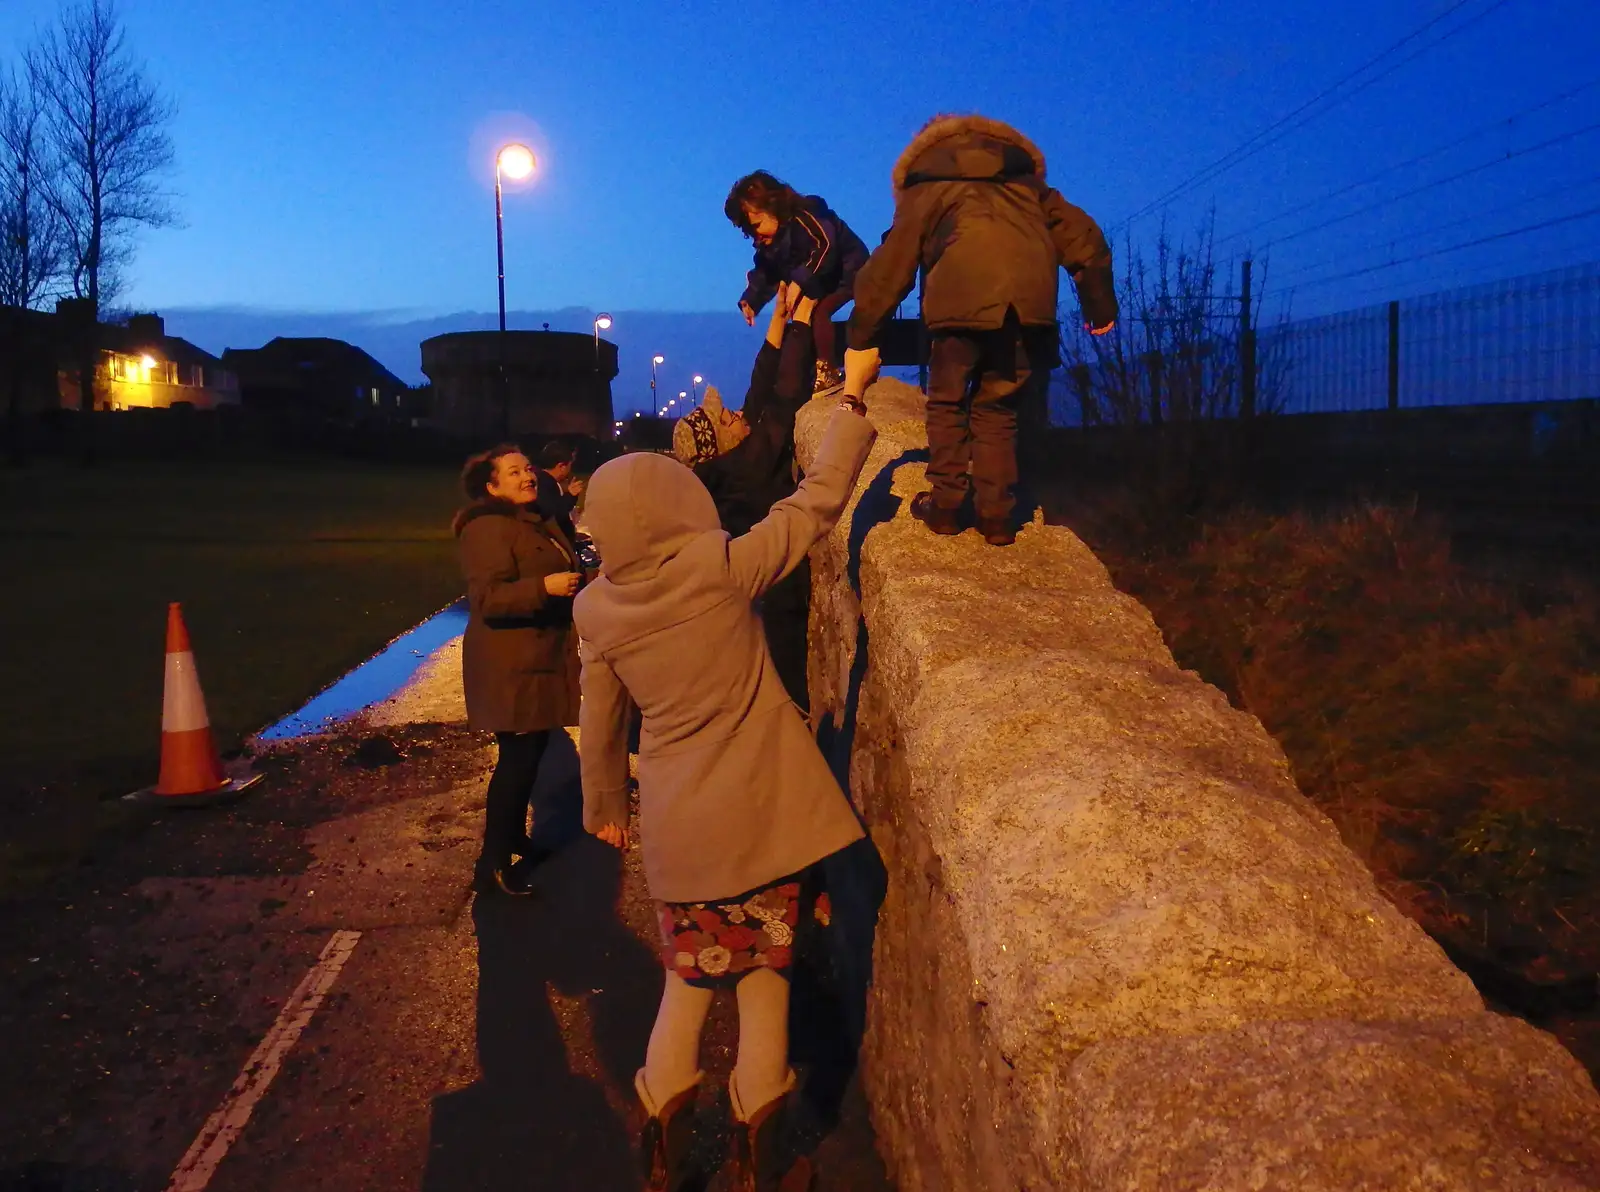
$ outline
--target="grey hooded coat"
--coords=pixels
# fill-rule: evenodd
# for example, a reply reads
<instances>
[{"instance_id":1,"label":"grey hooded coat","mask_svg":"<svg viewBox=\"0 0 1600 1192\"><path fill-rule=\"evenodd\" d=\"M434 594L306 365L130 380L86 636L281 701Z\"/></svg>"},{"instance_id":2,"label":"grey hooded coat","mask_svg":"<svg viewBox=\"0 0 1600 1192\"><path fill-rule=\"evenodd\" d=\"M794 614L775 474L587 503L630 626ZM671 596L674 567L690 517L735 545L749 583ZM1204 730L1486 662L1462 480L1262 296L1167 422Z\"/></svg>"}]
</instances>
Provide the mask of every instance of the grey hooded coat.
<instances>
[{"instance_id":1,"label":"grey hooded coat","mask_svg":"<svg viewBox=\"0 0 1600 1192\"><path fill-rule=\"evenodd\" d=\"M810 471L797 490L748 533L733 539L720 528L712 498L691 470L671 458L641 452L603 464L589 481L585 521L602 560L601 576L574 601L582 664L580 743L585 825L591 830L627 823L629 696L643 714L639 751L640 838L649 889L656 900L686 903L733 897L799 871L862 837L862 828L772 664L753 602L799 564L814 543L837 523L876 434L860 414L835 412Z\"/></svg>"}]
</instances>

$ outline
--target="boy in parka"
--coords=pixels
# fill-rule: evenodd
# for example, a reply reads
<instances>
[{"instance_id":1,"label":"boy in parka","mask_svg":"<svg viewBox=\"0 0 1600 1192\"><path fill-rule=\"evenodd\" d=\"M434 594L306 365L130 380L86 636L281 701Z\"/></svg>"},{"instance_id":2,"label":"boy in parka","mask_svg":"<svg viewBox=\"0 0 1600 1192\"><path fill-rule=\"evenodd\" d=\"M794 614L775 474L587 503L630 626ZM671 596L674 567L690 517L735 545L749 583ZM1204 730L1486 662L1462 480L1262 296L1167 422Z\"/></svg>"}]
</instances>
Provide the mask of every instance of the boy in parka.
<instances>
[{"instance_id":1,"label":"boy in parka","mask_svg":"<svg viewBox=\"0 0 1600 1192\"><path fill-rule=\"evenodd\" d=\"M1056 364L1057 269L1065 267L1075 284L1087 329L1098 335L1111 330L1117 316L1110 249L1096 222L1047 185L1044 155L1026 136L999 121L976 115L935 117L917 134L894 166L895 213L892 227L857 275L846 362L846 396L860 397L878 362L877 344L886 323L923 274L922 316L930 337L927 419L930 491L914 498L911 512L937 534L959 534L970 482L979 532L993 545L1014 542L1017 396L1035 372Z\"/></svg>"}]
</instances>

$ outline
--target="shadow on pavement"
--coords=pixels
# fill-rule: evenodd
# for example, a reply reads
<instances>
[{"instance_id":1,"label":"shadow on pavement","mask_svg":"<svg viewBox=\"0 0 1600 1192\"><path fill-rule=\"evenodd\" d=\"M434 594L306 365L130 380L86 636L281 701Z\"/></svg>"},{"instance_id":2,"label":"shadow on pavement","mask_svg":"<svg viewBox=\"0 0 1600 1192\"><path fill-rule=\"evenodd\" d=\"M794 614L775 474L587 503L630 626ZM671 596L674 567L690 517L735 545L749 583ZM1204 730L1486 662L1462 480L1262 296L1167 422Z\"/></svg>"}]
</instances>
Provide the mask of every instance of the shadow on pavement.
<instances>
[{"instance_id":1,"label":"shadow on pavement","mask_svg":"<svg viewBox=\"0 0 1600 1192\"><path fill-rule=\"evenodd\" d=\"M539 870L533 899L478 898L472 912L478 944L477 1042L481 1078L469 1087L434 1099L425 1192L522 1187L590 1192L638 1189L630 1128L608 1100L604 1086L583 1072L603 1072L607 1084L631 1097L633 1073L641 1065L661 987L662 971L653 952L628 929L616 910L624 879L622 854L575 829L572 813L578 794L575 752L564 733L553 741L541 774L535 838L567 837L564 849Z\"/></svg>"}]
</instances>

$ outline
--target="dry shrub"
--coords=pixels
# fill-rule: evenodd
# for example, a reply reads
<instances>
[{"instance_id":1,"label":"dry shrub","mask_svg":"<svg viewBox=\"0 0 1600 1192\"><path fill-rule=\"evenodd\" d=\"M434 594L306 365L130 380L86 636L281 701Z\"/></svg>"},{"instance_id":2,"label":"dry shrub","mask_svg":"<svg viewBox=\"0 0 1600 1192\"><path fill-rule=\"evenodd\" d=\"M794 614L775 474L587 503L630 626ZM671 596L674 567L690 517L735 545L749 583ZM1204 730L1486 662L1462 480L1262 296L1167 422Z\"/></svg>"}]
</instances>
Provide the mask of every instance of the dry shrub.
<instances>
[{"instance_id":1,"label":"dry shrub","mask_svg":"<svg viewBox=\"0 0 1600 1192\"><path fill-rule=\"evenodd\" d=\"M1283 745L1305 793L1325 809L1402 905L1432 918L1435 930L1471 924L1473 934L1538 931L1542 944L1592 969L1600 958L1600 868L1594 848L1600 837L1600 609L1593 594L1573 584L1531 606L1513 584L1474 577L1452 560L1445 529L1412 510L1372 504L1333 515L1227 513L1174 547L1170 539L1130 550L1126 524L1097 542L1121 584L1148 604L1182 665L1195 669L1256 715Z\"/></svg>"}]
</instances>

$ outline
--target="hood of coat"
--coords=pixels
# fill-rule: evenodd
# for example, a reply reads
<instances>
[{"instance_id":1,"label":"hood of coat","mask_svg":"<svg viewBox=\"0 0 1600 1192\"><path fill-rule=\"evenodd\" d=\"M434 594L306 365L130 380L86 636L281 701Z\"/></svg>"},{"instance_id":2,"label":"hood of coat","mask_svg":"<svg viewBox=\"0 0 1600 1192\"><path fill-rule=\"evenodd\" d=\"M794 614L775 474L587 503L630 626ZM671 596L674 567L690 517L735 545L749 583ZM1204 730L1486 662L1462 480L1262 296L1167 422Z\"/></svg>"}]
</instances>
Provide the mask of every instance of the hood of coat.
<instances>
[{"instance_id":1,"label":"hood of coat","mask_svg":"<svg viewBox=\"0 0 1600 1192\"><path fill-rule=\"evenodd\" d=\"M467 525L481 517L494 516L513 518L521 517L535 523L541 523L543 519L535 504L519 506L510 502L494 498L482 498L458 510L453 519L452 528L454 535L458 537Z\"/></svg>"},{"instance_id":2,"label":"hood of coat","mask_svg":"<svg viewBox=\"0 0 1600 1192\"><path fill-rule=\"evenodd\" d=\"M894 191L897 196L905 187L927 181L986 180L1035 176L1042 185L1047 175L1044 154L1023 133L1000 121L979 115L937 117L918 133L896 161L892 177Z\"/></svg>"},{"instance_id":3,"label":"hood of coat","mask_svg":"<svg viewBox=\"0 0 1600 1192\"><path fill-rule=\"evenodd\" d=\"M607 462L595 471L588 482L585 509L586 527L600 557L602 575L613 584L624 585L654 578L675 556L696 539L721 529L717 511L709 492L690 468L668 456L640 451Z\"/></svg>"}]
</instances>

